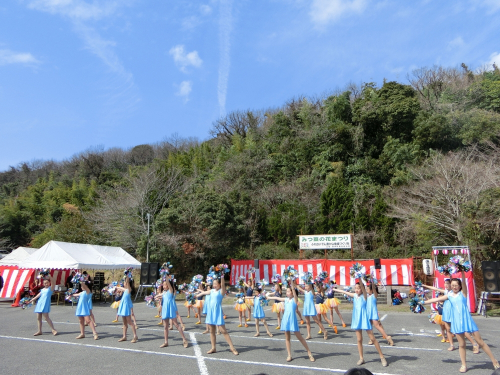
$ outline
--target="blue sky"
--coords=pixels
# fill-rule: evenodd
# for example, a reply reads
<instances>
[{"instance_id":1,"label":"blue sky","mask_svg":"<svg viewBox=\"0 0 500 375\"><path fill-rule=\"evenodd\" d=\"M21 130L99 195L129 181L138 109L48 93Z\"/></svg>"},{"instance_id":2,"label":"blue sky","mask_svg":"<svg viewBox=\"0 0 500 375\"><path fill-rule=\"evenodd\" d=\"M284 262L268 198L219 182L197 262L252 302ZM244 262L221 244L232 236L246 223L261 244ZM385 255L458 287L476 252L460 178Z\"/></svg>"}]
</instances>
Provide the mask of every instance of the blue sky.
<instances>
[{"instance_id":1,"label":"blue sky","mask_svg":"<svg viewBox=\"0 0 500 375\"><path fill-rule=\"evenodd\" d=\"M3 0L0 5L0 171L33 159L62 160L93 146L129 148L142 143L155 143L175 133L182 137L208 138L212 122L225 113L235 110L262 109L278 106L296 96L320 96L346 86L350 82L382 82L384 78L406 82L406 74L416 68L435 65L456 66L464 62L474 69L496 61L500 66L500 0L413 1L325 0L116 0Z\"/></svg>"}]
</instances>

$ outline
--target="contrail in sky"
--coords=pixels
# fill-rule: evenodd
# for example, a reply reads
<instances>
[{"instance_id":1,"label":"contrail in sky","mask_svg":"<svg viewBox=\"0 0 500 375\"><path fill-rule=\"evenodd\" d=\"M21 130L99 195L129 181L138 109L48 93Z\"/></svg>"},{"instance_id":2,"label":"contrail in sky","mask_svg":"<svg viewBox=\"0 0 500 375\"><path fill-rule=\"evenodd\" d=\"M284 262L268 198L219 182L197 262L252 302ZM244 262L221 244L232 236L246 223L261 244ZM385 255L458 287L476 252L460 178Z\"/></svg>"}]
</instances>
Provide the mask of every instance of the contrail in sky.
<instances>
[{"instance_id":1,"label":"contrail in sky","mask_svg":"<svg viewBox=\"0 0 500 375\"><path fill-rule=\"evenodd\" d=\"M220 113L221 117L226 115L226 111L225 107L226 103L226 99L228 79L230 67L230 36L232 29L232 0L220 0L219 36L220 52L219 79L218 77L218 98Z\"/></svg>"}]
</instances>

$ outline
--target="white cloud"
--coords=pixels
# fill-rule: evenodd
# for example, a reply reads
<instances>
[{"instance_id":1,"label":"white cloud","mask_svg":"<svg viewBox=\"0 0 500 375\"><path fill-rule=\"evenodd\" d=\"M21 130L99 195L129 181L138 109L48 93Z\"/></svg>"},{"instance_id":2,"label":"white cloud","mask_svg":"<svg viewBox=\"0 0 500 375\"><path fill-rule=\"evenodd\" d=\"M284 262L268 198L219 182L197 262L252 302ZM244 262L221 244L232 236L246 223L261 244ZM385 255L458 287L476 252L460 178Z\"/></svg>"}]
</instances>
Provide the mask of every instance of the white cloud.
<instances>
[{"instance_id":1,"label":"white cloud","mask_svg":"<svg viewBox=\"0 0 500 375\"><path fill-rule=\"evenodd\" d=\"M208 5L201 5L200 7L200 11L203 15L207 15L211 14L212 10L212 8Z\"/></svg>"},{"instance_id":2,"label":"white cloud","mask_svg":"<svg viewBox=\"0 0 500 375\"><path fill-rule=\"evenodd\" d=\"M448 43L448 47L452 49L461 47L465 45L465 43L462 38L462 37L459 36Z\"/></svg>"},{"instance_id":3,"label":"white cloud","mask_svg":"<svg viewBox=\"0 0 500 375\"><path fill-rule=\"evenodd\" d=\"M17 64L22 64L31 65L40 63L31 53L23 52L18 52L12 51L8 49L0 49L0 65Z\"/></svg>"},{"instance_id":4,"label":"white cloud","mask_svg":"<svg viewBox=\"0 0 500 375\"><path fill-rule=\"evenodd\" d=\"M190 66L196 67L200 67L202 64L202 60L199 56L197 51L194 51L187 53L186 52L183 45L178 45L170 49L169 54L172 55L175 62L180 68L181 71L186 72L186 68Z\"/></svg>"},{"instance_id":5,"label":"white cloud","mask_svg":"<svg viewBox=\"0 0 500 375\"><path fill-rule=\"evenodd\" d=\"M192 82L190 81L182 81L178 86L178 90L176 94L176 95L184 98L184 99L186 103L189 99L189 94L191 93L192 89Z\"/></svg>"},{"instance_id":6,"label":"white cloud","mask_svg":"<svg viewBox=\"0 0 500 375\"><path fill-rule=\"evenodd\" d=\"M321 26L325 25L331 22L334 22L344 15L351 13L361 13L364 11L368 4L367 0L313 0L311 5L310 16L312 20L316 25Z\"/></svg>"},{"instance_id":7,"label":"white cloud","mask_svg":"<svg viewBox=\"0 0 500 375\"><path fill-rule=\"evenodd\" d=\"M498 66L500 66L500 52L495 52L491 54L490 57L489 61L486 63L491 66L495 63Z\"/></svg>"},{"instance_id":8,"label":"white cloud","mask_svg":"<svg viewBox=\"0 0 500 375\"><path fill-rule=\"evenodd\" d=\"M96 1L89 3L83 0L33 0L27 5L31 9L47 12L53 14L57 14L75 19L83 20L98 19L108 16L114 13L120 4L120 2L111 0L101 1Z\"/></svg>"},{"instance_id":9,"label":"white cloud","mask_svg":"<svg viewBox=\"0 0 500 375\"><path fill-rule=\"evenodd\" d=\"M493 13L499 10L500 10L500 1L496 0L483 0L482 2L482 6L488 8L488 13Z\"/></svg>"}]
</instances>

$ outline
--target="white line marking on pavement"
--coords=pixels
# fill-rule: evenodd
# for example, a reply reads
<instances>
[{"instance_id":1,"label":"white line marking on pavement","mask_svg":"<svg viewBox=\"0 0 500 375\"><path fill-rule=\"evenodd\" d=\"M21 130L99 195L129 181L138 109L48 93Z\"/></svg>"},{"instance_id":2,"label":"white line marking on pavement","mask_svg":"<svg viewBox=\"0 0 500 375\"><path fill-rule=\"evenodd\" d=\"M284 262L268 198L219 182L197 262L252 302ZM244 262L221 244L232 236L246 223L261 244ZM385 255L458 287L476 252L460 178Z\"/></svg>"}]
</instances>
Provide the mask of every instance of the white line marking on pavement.
<instances>
[{"instance_id":1,"label":"white line marking on pavement","mask_svg":"<svg viewBox=\"0 0 500 375\"><path fill-rule=\"evenodd\" d=\"M381 347L389 349L417 350L428 351L442 351L442 349L404 347L384 345L380 345ZM273 338L259 336L259 337L237 335L231 334L231 337L247 339L258 340L285 341L285 339ZM330 345L356 346L358 345L355 343L337 342L313 341L308 342L313 344ZM435 337L430 335L424 334L415 334L409 331L402 329L405 333L395 333L391 335L400 335L419 336L430 337ZM139 331L150 331L163 332L163 329L153 328L143 328L139 327ZM76 325L80 323L58 322L52 322L55 324L65 324ZM114 325L110 325L106 327L122 328L122 326ZM189 332L190 334L192 333L196 335L202 335L202 332ZM291 339L291 341L299 342L299 340L295 339ZM364 344L364 346L369 347L369 348L374 346ZM170 333L179 332L175 330L171 330ZM336 336L328 336L333 338Z\"/></svg>"},{"instance_id":2,"label":"white line marking on pavement","mask_svg":"<svg viewBox=\"0 0 500 375\"><path fill-rule=\"evenodd\" d=\"M195 355L197 359L198 365L200 372L201 375L209 375L208 370L204 360L204 358L201 352L201 349L197 342L196 337L194 333L190 332L189 335L194 348Z\"/></svg>"},{"instance_id":3,"label":"white line marking on pavement","mask_svg":"<svg viewBox=\"0 0 500 375\"><path fill-rule=\"evenodd\" d=\"M384 314L380 320L381 321L382 321L388 316L386 313L385 316Z\"/></svg>"},{"instance_id":4,"label":"white line marking on pavement","mask_svg":"<svg viewBox=\"0 0 500 375\"><path fill-rule=\"evenodd\" d=\"M138 353L145 353L149 354L183 358L197 360L197 356L168 353L118 347L103 346L92 344L87 344L43 339L9 336L0 335L0 338L7 339L23 340L25 341L40 342L67 345L104 349L133 352ZM263 366L277 367L295 369L309 370L340 373L345 373L348 369L338 369L302 366L273 363L238 360L226 359L222 358L206 357L202 356L202 359L205 360L225 362ZM380 373L376 373L373 375L397 375L399 374Z\"/></svg>"}]
</instances>

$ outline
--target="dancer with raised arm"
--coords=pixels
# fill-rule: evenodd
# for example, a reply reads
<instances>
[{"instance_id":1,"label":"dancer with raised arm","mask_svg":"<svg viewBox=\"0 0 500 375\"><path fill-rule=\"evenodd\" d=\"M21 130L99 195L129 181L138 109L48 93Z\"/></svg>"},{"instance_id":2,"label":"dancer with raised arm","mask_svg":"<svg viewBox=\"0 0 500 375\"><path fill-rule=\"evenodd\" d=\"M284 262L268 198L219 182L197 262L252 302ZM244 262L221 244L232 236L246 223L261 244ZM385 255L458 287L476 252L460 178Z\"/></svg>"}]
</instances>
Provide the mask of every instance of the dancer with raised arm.
<instances>
[{"instance_id":1,"label":"dancer with raised arm","mask_svg":"<svg viewBox=\"0 0 500 375\"><path fill-rule=\"evenodd\" d=\"M452 310L451 303L449 299L443 302L441 319L444 324L444 326L446 333L446 340L444 336L442 342L449 342L450 345L448 349L449 351L453 351L455 348L453 341L453 335L450 329L451 328ZM421 285L427 289L436 291L444 295L452 294L451 285L451 279L448 278L444 280L445 289L441 289L426 285ZM473 346L473 353L478 355L479 351L479 345L475 342L473 338L469 332L464 333L466 339L470 341Z\"/></svg>"},{"instance_id":2,"label":"dancer with raised arm","mask_svg":"<svg viewBox=\"0 0 500 375\"><path fill-rule=\"evenodd\" d=\"M451 279L451 293L445 295L440 297L427 300L422 303L429 304L441 301L449 300L451 303L451 310L452 312L450 330L455 334L459 345L459 352L462 365L459 370L462 374L467 371L466 360L466 355L465 332L471 333L477 343L489 357L492 362L494 369L500 368L500 364L495 358L488 345L483 340L473 319L470 314L467 304L467 298L468 294L467 285L464 269L461 269L462 280L455 278Z\"/></svg>"},{"instance_id":3,"label":"dancer with raised arm","mask_svg":"<svg viewBox=\"0 0 500 375\"><path fill-rule=\"evenodd\" d=\"M39 278L43 278L43 287L37 295L28 302L31 303L38 301L34 310L37 316L38 331L33 335L36 336L42 335L42 316L50 327L54 336L58 333L55 329L53 324L49 316L50 311L51 307L51 297L53 293L55 286L53 278L50 274L50 270L45 270L40 273Z\"/></svg>"},{"instance_id":4,"label":"dancer with raised arm","mask_svg":"<svg viewBox=\"0 0 500 375\"><path fill-rule=\"evenodd\" d=\"M394 341L393 343L392 337L387 335L379 319L379 317L377 305L378 289L374 282L369 282L368 287L367 310L368 316L373 327L377 329L382 335L384 339L388 341L389 345L394 346ZM374 341L370 340L367 345L372 345Z\"/></svg>"},{"instance_id":5,"label":"dancer with raised arm","mask_svg":"<svg viewBox=\"0 0 500 375\"><path fill-rule=\"evenodd\" d=\"M95 325L91 317L90 305L89 300L91 300L92 296L91 290L89 289L88 276L87 274L83 274L77 273L73 279L73 283L76 285L80 284L82 291L71 295L73 297L78 297L78 302L76 308L75 315L79 318L80 334L76 339L81 339L85 338L85 326L89 325L93 333L94 340L98 340L98 335L96 330Z\"/></svg>"},{"instance_id":6,"label":"dancer with raised arm","mask_svg":"<svg viewBox=\"0 0 500 375\"><path fill-rule=\"evenodd\" d=\"M224 275L227 268L225 265L220 265L215 268L221 272L219 273L213 273L213 288L209 291L200 291L198 295L210 295L210 299L207 305L207 313L206 322L210 328L211 349L206 353L209 354L216 353L216 328L219 327L219 328L230 347L231 352L235 355L239 354L237 350L234 347L232 341L226 328L222 310L222 300L226 294Z\"/></svg>"},{"instance_id":7,"label":"dancer with raised arm","mask_svg":"<svg viewBox=\"0 0 500 375\"><path fill-rule=\"evenodd\" d=\"M382 366L386 367L388 364L381 350L380 346L373 333L369 317L366 309L367 293L361 278L356 284L355 287L355 293L352 293L335 288L335 291L345 294L353 298L353 307L351 329L356 330L357 345L360 358L356 365L361 365L365 363L364 358L362 339L362 331L365 330L379 354L381 360Z\"/></svg>"},{"instance_id":8,"label":"dancer with raised arm","mask_svg":"<svg viewBox=\"0 0 500 375\"><path fill-rule=\"evenodd\" d=\"M313 285L312 273L307 272L304 278L306 283L305 285L305 289L298 285L296 286L298 290L304 293L304 304L302 313L306 320L307 330L308 335L305 339L307 340L312 338L311 333L311 316L317 325L318 324L320 328L320 332L322 332L325 340L328 338L328 333L327 331L317 316L317 313L314 301L315 299L315 293Z\"/></svg>"},{"instance_id":9,"label":"dancer with raised arm","mask_svg":"<svg viewBox=\"0 0 500 375\"><path fill-rule=\"evenodd\" d=\"M177 328L180 333L183 340L183 345L186 349L188 346L188 342L181 327L179 325L177 321L177 307L175 301L175 291L170 281L171 279L170 275L165 275L163 283L163 292L155 297L156 300L161 301L162 305L162 318L164 329L164 343L159 348L168 347L168 342L169 320Z\"/></svg>"},{"instance_id":10,"label":"dancer with raised arm","mask_svg":"<svg viewBox=\"0 0 500 375\"><path fill-rule=\"evenodd\" d=\"M261 281L260 283L255 283L255 287L258 293L255 297L245 297L248 298L253 298L254 300L253 314L255 321L256 333L254 337L260 336L260 329L259 324L261 320L266 329L267 333L269 337L273 337L273 334L269 330L265 317L264 309L262 305L267 302L266 296L262 293L263 289L263 285Z\"/></svg>"},{"instance_id":11,"label":"dancer with raised arm","mask_svg":"<svg viewBox=\"0 0 500 375\"><path fill-rule=\"evenodd\" d=\"M127 330L129 325L131 326L133 333L133 338L130 343L134 343L138 342L138 340L135 323L134 324L131 317L133 305L132 301L131 296L134 290L134 286L132 276L132 269L130 268L125 270L124 275L124 282L123 287L119 286L116 287L117 290L121 290L123 293L122 299L119 306L117 314L118 316L122 316L123 324L123 336L118 340L119 342L127 340Z\"/></svg>"},{"instance_id":12,"label":"dancer with raised arm","mask_svg":"<svg viewBox=\"0 0 500 375\"><path fill-rule=\"evenodd\" d=\"M285 332L286 346L288 355L286 361L288 362L292 361L291 342L291 332L295 333L295 335L307 351L310 361L314 362L315 360L312 353L309 348L307 343L301 334L299 328L295 311L296 311L298 300L296 289L295 280L290 280L289 285L286 290L286 298L275 297L270 293L266 294L268 299L283 302L285 306L280 330Z\"/></svg>"}]
</instances>

